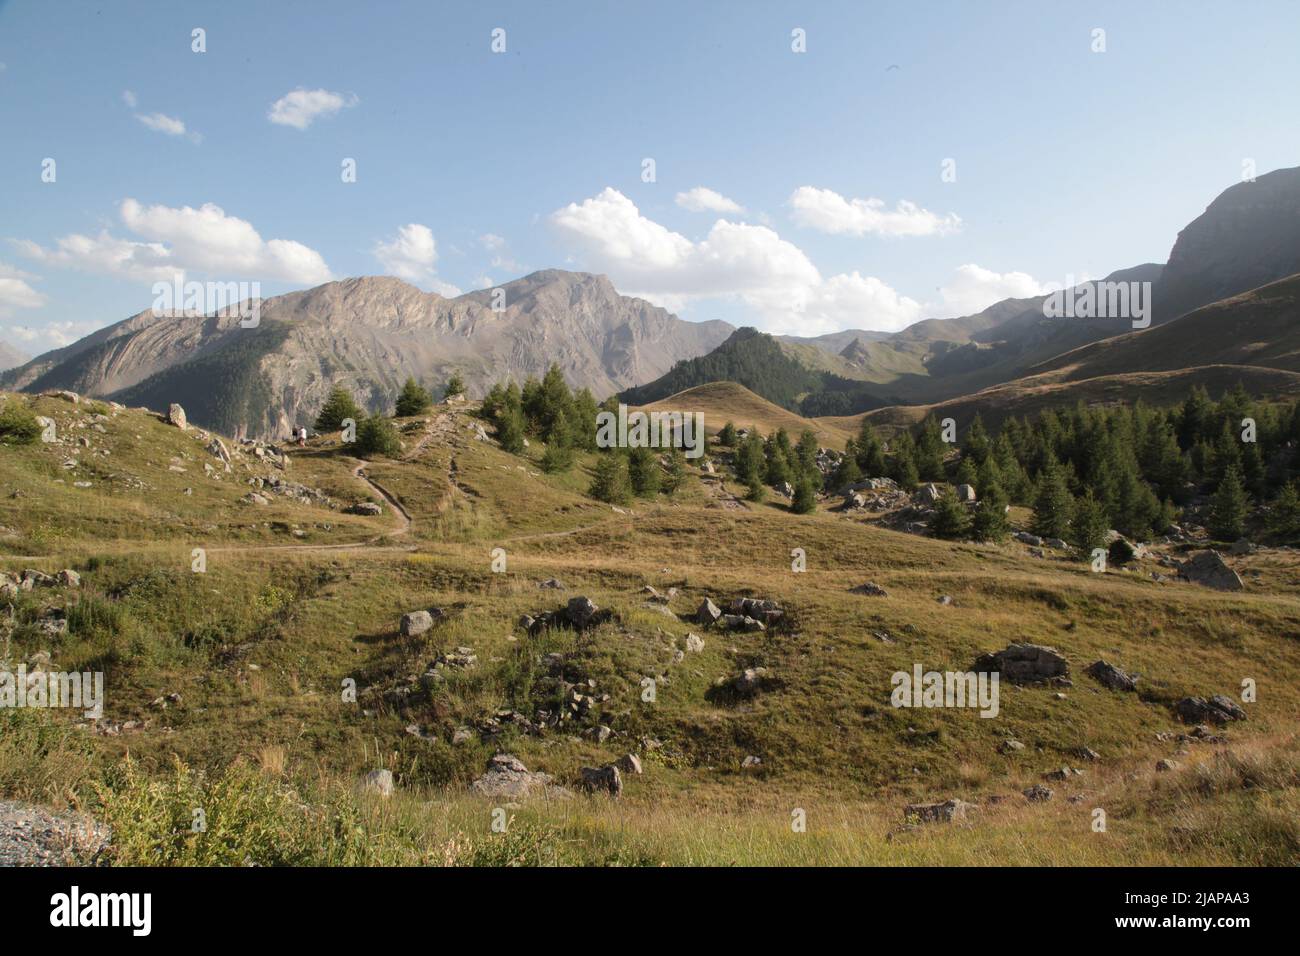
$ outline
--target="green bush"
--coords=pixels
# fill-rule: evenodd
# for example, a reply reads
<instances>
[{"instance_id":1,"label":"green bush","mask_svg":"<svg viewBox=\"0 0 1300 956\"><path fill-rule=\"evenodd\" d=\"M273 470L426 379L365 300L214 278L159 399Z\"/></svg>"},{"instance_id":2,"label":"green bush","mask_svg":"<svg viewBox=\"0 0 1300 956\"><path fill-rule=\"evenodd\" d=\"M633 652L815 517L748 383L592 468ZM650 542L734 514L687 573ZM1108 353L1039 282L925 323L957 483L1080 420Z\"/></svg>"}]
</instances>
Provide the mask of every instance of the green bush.
<instances>
[{"instance_id":1,"label":"green bush","mask_svg":"<svg viewBox=\"0 0 1300 956\"><path fill-rule=\"evenodd\" d=\"M25 407L14 400L9 400L0 409L0 441L12 444L31 444L39 439L42 429L35 415Z\"/></svg>"},{"instance_id":2,"label":"green bush","mask_svg":"<svg viewBox=\"0 0 1300 956\"><path fill-rule=\"evenodd\" d=\"M378 415L372 415L358 423L355 441L349 447L349 451L358 457L369 458L379 456L394 457L400 450L400 440L392 422Z\"/></svg>"}]
</instances>

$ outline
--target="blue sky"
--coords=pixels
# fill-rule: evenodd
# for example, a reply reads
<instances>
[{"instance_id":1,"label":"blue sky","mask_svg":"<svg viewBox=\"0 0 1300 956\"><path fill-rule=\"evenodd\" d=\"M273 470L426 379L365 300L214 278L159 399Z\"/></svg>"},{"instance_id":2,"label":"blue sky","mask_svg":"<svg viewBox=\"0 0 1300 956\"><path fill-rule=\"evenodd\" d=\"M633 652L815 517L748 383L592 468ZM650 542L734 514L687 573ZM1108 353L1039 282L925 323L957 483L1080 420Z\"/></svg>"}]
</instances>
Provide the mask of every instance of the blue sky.
<instances>
[{"instance_id":1,"label":"blue sky","mask_svg":"<svg viewBox=\"0 0 1300 956\"><path fill-rule=\"evenodd\" d=\"M33 354L150 307L153 281L179 270L192 279L259 280L265 296L351 275L391 273L445 294L497 284L544 267L607 272L621 292L644 295L684 315L809 335L845 327L894 329L929 315L962 314L1009 295L1166 257L1177 232L1253 161L1259 173L1298 163L1300 127L1283 107L1300 87L1300 3L1270 3L428 3L10 3L0 5L0 339ZM193 28L205 29L207 52L191 51ZM356 182L341 181L343 159L356 160ZM505 53L491 52L493 29L505 29ZM806 53L792 51L792 30L806 31ZM55 182L42 182L44 159L55 159ZM643 181L643 159L655 160L655 182ZM1096 28L1105 30L1105 52L1094 52ZM955 161L955 181L942 177L946 159Z\"/></svg>"}]
</instances>

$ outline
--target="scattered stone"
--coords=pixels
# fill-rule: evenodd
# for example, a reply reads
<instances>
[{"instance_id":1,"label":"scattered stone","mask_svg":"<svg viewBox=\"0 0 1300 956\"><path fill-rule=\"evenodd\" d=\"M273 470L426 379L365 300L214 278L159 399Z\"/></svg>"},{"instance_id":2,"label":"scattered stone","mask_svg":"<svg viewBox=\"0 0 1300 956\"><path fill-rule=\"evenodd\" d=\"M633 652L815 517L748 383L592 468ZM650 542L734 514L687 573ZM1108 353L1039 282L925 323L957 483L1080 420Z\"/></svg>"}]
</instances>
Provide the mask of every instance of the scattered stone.
<instances>
[{"instance_id":1,"label":"scattered stone","mask_svg":"<svg viewBox=\"0 0 1300 956\"><path fill-rule=\"evenodd\" d=\"M1024 796L1031 802L1044 802L1052 799L1054 792L1053 790L1040 784L1037 784L1023 791Z\"/></svg>"},{"instance_id":2,"label":"scattered stone","mask_svg":"<svg viewBox=\"0 0 1300 956\"><path fill-rule=\"evenodd\" d=\"M742 761L741 765L743 769L748 769L760 766L762 765L762 759L754 755L747 755Z\"/></svg>"},{"instance_id":3,"label":"scattered stone","mask_svg":"<svg viewBox=\"0 0 1300 956\"><path fill-rule=\"evenodd\" d=\"M1025 532L1016 532L1011 536L1017 541L1032 547L1041 547L1044 541L1038 536Z\"/></svg>"},{"instance_id":4,"label":"scattered stone","mask_svg":"<svg viewBox=\"0 0 1300 956\"><path fill-rule=\"evenodd\" d=\"M538 583L538 587L541 589L566 590L565 585L557 579L551 578Z\"/></svg>"},{"instance_id":5,"label":"scattered stone","mask_svg":"<svg viewBox=\"0 0 1300 956\"><path fill-rule=\"evenodd\" d=\"M1008 737L998 748L1000 753L1007 754L1025 750L1025 745L1019 741Z\"/></svg>"},{"instance_id":6,"label":"scattered stone","mask_svg":"<svg viewBox=\"0 0 1300 956\"><path fill-rule=\"evenodd\" d=\"M1168 758L1159 760L1155 765L1156 772L1170 772L1180 768L1181 764L1178 762Z\"/></svg>"},{"instance_id":7,"label":"scattered stone","mask_svg":"<svg viewBox=\"0 0 1300 956\"><path fill-rule=\"evenodd\" d=\"M730 684L733 691L740 696L751 696L758 692L766 685L769 674L768 670L762 666L755 668L747 668L732 678Z\"/></svg>"},{"instance_id":8,"label":"scattered stone","mask_svg":"<svg viewBox=\"0 0 1300 956\"><path fill-rule=\"evenodd\" d=\"M1086 669L1087 674L1109 689L1119 691L1136 691L1137 677L1126 673L1103 659L1099 659Z\"/></svg>"},{"instance_id":9,"label":"scattered stone","mask_svg":"<svg viewBox=\"0 0 1300 956\"><path fill-rule=\"evenodd\" d=\"M1081 746L1073 749L1073 754L1083 760L1094 762L1100 760L1100 754L1085 746Z\"/></svg>"},{"instance_id":10,"label":"scattered stone","mask_svg":"<svg viewBox=\"0 0 1300 956\"><path fill-rule=\"evenodd\" d=\"M601 609L585 596L579 596L569 600L566 610L569 620L580 629L586 627Z\"/></svg>"},{"instance_id":11,"label":"scattered stone","mask_svg":"<svg viewBox=\"0 0 1300 956\"><path fill-rule=\"evenodd\" d=\"M1063 781L1068 780L1076 776L1083 776L1083 771L1067 766L1047 772L1042 775L1043 779L1051 781Z\"/></svg>"},{"instance_id":12,"label":"scattered stone","mask_svg":"<svg viewBox=\"0 0 1300 956\"><path fill-rule=\"evenodd\" d=\"M688 653L699 653L703 651L705 646L705 642L700 636L693 633L687 633L685 640L685 648Z\"/></svg>"},{"instance_id":13,"label":"scattered stone","mask_svg":"<svg viewBox=\"0 0 1300 956\"><path fill-rule=\"evenodd\" d=\"M950 595L945 594L940 596L936 599L939 604L943 606L953 606L954 600Z\"/></svg>"},{"instance_id":14,"label":"scattered stone","mask_svg":"<svg viewBox=\"0 0 1300 956\"><path fill-rule=\"evenodd\" d=\"M348 514L366 516L380 516L382 513L382 506L377 503L369 501L355 503L343 510Z\"/></svg>"}]
</instances>

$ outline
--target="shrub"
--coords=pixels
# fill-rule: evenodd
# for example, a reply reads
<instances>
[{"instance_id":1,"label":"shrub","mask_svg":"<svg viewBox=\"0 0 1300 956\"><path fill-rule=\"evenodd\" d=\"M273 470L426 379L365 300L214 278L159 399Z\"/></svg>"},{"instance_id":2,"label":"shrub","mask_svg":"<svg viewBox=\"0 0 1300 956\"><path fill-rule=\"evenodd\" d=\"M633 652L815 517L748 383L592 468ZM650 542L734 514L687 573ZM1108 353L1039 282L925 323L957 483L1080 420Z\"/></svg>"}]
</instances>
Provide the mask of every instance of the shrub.
<instances>
[{"instance_id":1,"label":"shrub","mask_svg":"<svg viewBox=\"0 0 1300 956\"><path fill-rule=\"evenodd\" d=\"M16 401L9 400L0 409L0 441L12 444L31 444L39 439L42 429L34 414Z\"/></svg>"}]
</instances>

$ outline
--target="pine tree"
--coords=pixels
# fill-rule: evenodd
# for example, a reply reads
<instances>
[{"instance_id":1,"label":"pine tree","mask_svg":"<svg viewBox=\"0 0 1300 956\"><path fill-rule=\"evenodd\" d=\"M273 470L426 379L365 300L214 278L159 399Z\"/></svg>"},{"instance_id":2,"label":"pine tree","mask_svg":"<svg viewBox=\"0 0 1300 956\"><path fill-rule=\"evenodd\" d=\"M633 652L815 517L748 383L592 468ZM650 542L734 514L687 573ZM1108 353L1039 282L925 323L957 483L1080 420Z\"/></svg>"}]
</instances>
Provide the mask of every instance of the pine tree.
<instances>
[{"instance_id":1,"label":"pine tree","mask_svg":"<svg viewBox=\"0 0 1300 956\"><path fill-rule=\"evenodd\" d=\"M631 500L631 489L629 481L626 456L616 451L600 454L594 468L593 481L589 490L590 497L615 505L627 505Z\"/></svg>"},{"instance_id":2,"label":"pine tree","mask_svg":"<svg viewBox=\"0 0 1300 956\"><path fill-rule=\"evenodd\" d=\"M816 510L816 485L811 475L804 474L795 485L793 498L791 504L791 511L797 514L807 514Z\"/></svg>"},{"instance_id":3,"label":"pine tree","mask_svg":"<svg viewBox=\"0 0 1300 956\"><path fill-rule=\"evenodd\" d=\"M935 513L930 523L930 531L939 538L954 539L965 537L971 528L971 517L964 505L958 501L951 489L945 489L935 506Z\"/></svg>"},{"instance_id":4,"label":"pine tree","mask_svg":"<svg viewBox=\"0 0 1300 956\"><path fill-rule=\"evenodd\" d=\"M667 494L672 495L681 489L685 482L687 473L685 456L680 448L672 448L668 453L668 461L663 473L662 490Z\"/></svg>"},{"instance_id":5,"label":"pine tree","mask_svg":"<svg viewBox=\"0 0 1300 956\"><path fill-rule=\"evenodd\" d=\"M395 403L395 417L409 417L422 414L428 410L432 403L431 395L412 378L408 377Z\"/></svg>"},{"instance_id":6,"label":"pine tree","mask_svg":"<svg viewBox=\"0 0 1300 956\"><path fill-rule=\"evenodd\" d=\"M446 385L444 391L444 396L448 398L459 395L465 394L466 390L465 384L459 372L453 372Z\"/></svg>"},{"instance_id":7,"label":"pine tree","mask_svg":"<svg viewBox=\"0 0 1300 956\"><path fill-rule=\"evenodd\" d=\"M981 541L999 542L1008 536L1010 528L1006 512L1008 503L1007 498L1000 485L994 482L980 488L980 499L972 524L972 537Z\"/></svg>"},{"instance_id":8,"label":"pine tree","mask_svg":"<svg viewBox=\"0 0 1300 956\"><path fill-rule=\"evenodd\" d=\"M1286 543L1293 543L1300 535L1300 487L1293 481L1283 486L1274 500L1269 514L1268 525L1269 531Z\"/></svg>"},{"instance_id":9,"label":"pine tree","mask_svg":"<svg viewBox=\"0 0 1300 956\"><path fill-rule=\"evenodd\" d=\"M656 453L648 447L637 447L630 450L628 457L628 466L629 480L634 494L640 497L652 497L659 492L662 478L662 470Z\"/></svg>"},{"instance_id":10,"label":"pine tree","mask_svg":"<svg viewBox=\"0 0 1300 956\"><path fill-rule=\"evenodd\" d=\"M400 451L400 440L395 429L390 421L378 415L371 415L358 422L355 441L348 446L350 453L363 458L370 458L378 456L393 457Z\"/></svg>"},{"instance_id":11,"label":"pine tree","mask_svg":"<svg viewBox=\"0 0 1300 956\"><path fill-rule=\"evenodd\" d=\"M336 385L331 390L314 424L315 431L321 432L341 430L344 419L350 419L358 423L363 416L351 393L341 385Z\"/></svg>"},{"instance_id":12,"label":"pine tree","mask_svg":"<svg viewBox=\"0 0 1300 956\"><path fill-rule=\"evenodd\" d=\"M1054 458L1049 458L1047 465L1040 477L1034 505L1033 526L1034 533L1044 538L1064 538L1069 530L1073 509L1073 500L1066 482L1064 471Z\"/></svg>"},{"instance_id":13,"label":"pine tree","mask_svg":"<svg viewBox=\"0 0 1300 956\"><path fill-rule=\"evenodd\" d=\"M728 421L724 425L718 434L718 443L729 448L736 448L737 436L736 429L732 422Z\"/></svg>"},{"instance_id":14,"label":"pine tree","mask_svg":"<svg viewBox=\"0 0 1300 956\"><path fill-rule=\"evenodd\" d=\"M1240 469L1234 465L1229 467L1216 491L1212 502L1209 529L1219 540L1232 541L1243 536L1249 508L1249 498L1245 489Z\"/></svg>"},{"instance_id":15,"label":"pine tree","mask_svg":"<svg viewBox=\"0 0 1300 956\"><path fill-rule=\"evenodd\" d=\"M863 420L854 451L859 469L868 477L883 477L888 473L887 464L882 443L874 428L868 421Z\"/></svg>"},{"instance_id":16,"label":"pine tree","mask_svg":"<svg viewBox=\"0 0 1300 956\"><path fill-rule=\"evenodd\" d=\"M1077 549L1083 559L1090 560L1093 550L1104 545L1109 527L1108 520L1104 505L1093 496L1093 492L1089 491L1075 503L1066 539Z\"/></svg>"},{"instance_id":17,"label":"pine tree","mask_svg":"<svg viewBox=\"0 0 1300 956\"><path fill-rule=\"evenodd\" d=\"M524 449L524 441L525 423L522 411L519 406L508 401L497 416L497 439L503 450L513 454L521 454Z\"/></svg>"}]
</instances>

